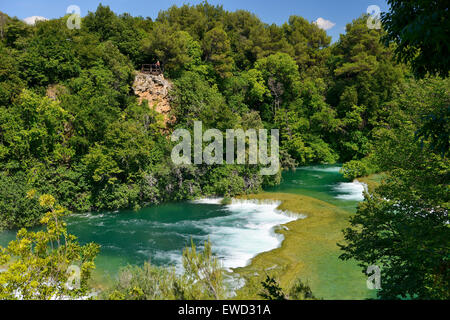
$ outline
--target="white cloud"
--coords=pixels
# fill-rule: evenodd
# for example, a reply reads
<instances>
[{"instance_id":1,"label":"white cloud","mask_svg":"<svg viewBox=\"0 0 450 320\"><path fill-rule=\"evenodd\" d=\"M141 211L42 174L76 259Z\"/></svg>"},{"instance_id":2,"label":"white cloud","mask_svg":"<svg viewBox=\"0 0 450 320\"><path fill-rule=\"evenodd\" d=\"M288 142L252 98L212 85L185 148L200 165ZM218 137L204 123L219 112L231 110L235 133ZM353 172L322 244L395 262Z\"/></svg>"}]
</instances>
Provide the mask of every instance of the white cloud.
<instances>
[{"instance_id":1,"label":"white cloud","mask_svg":"<svg viewBox=\"0 0 450 320\"><path fill-rule=\"evenodd\" d=\"M329 20L324 19L321 17L319 17L314 23L320 28L324 30L328 30L334 27L336 24Z\"/></svg>"},{"instance_id":2,"label":"white cloud","mask_svg":"<svg viewBox=\"0 0 450 320\"><path fill-rule=\"evenodd\" d=\"M23 20L26 24L33 25L37 22L35 21L47 21L48 19L44 17L40 16L32 16L30 17L24 18Z\"/></svg>"}]
</instances>

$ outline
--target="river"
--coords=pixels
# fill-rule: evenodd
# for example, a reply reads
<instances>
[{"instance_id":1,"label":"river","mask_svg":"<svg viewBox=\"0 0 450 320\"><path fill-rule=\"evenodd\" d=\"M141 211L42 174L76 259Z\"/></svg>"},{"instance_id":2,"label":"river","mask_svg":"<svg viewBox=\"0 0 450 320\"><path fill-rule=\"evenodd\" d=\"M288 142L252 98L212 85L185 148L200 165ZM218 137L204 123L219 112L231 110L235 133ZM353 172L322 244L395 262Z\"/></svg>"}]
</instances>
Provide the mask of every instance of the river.
<instances>
[{"instance_id":1,"label":"river","mask_svg":"<svg viewBox=\"0 0 450 320\"><path fill-rule=\"evenodd\" d=\"M217 256L221 258L225 267L229 268L244 267L256 254L278 248L283 240L282 236L273 231L276 227L299 218L276 210L278 203L259 204L249 201L237 201L229 205L221 205L219 199L206 199L197 201L163 204L141 209L136 212L132 211L74 214L67 219L69 231L79 237L81 243L95 242L101 245L101 252L96 261L96 276L105 280L114 278L120 268L128 264L141 264L146 261L159 265L180 267L182 250L192 240L201 247L203 242L209 238L213 245L213 249ZM354 212L358 201L362 200L363 185L346 181L339 172L340 167L336 166L323 165L310 167L302 167L293 172L284 172L281 186L265 190L269 192L279 192L305 195L325 201L347 211ZM5 246L16 234L11 231L0 233L0 245Z\"/></svg>"}]
</instances>

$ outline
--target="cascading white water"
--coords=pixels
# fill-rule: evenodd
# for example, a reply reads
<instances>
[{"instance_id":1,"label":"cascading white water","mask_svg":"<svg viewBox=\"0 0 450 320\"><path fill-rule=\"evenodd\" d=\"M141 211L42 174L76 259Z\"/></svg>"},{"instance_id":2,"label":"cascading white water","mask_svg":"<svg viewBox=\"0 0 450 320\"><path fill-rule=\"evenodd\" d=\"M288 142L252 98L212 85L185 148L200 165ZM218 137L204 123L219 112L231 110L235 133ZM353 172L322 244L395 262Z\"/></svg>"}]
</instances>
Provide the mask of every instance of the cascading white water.
<instances>
[{"instance_id":1,"label":"cascading white water","mask_svg":"<svg viewBox=\"0 0 450 320\"><path fill-rule=\"evenodd\" d=\"M334 187L334 190L339 193L336 197L338 199L344 200L363 201L364 197L363 193L365 189L365 185L362 183L355 180L354 182L342 182L338 184Z\"/></svg>"},{"instance_id":2,"label":"cascading white water","mask_svg":"<svg viewBox=\"0 0 450 320\"><path fill-rule=\"evenodd\" d=\"M196 227L202 229L208 236L212 243L215 254L220 258L226 268L234 268L246 266L250 261L254 257L260 253L272 250L280 246L283 240L283 236L275 232L276 227L290 222L300 218L305 218L305 216L290 214L277 210L280 203L272 201L260 202L249 200L233 200L232 204L222 206L226 210L228 214L224 216L217 217L195 221ZM222 199L217 198L215 199L203 199L192 201L195 203L217 205L221 203ZM181 256L173 251L171 258L179 263Z\"/></svg>"}]
</instances>

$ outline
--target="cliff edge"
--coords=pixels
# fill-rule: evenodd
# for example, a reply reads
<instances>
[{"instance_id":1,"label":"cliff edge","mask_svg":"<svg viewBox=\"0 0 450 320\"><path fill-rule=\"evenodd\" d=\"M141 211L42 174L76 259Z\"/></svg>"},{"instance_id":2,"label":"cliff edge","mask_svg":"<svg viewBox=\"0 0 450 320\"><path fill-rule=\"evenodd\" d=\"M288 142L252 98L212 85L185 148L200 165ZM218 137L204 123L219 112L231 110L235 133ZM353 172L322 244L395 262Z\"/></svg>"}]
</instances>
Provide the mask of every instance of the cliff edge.
<instances>
[{"instance_id":1,"label":"cliff edge","mask_svg":"<svg viewBox=\"0 0 450 320\"><path fill-rule=\"evenodd\" d=\"M170 115L171 108L170 103L169 92L172 88L172 84L169 80L165 79L163 74L158 74L158 75L146 73L138 72L135 77L135 79L132 87L135 93L138 97L140 104L143 100L147 100L150 108L153 108L157 112L164 116L164 123L173 122L174 120Z\"/></svg>"}]
</instances>

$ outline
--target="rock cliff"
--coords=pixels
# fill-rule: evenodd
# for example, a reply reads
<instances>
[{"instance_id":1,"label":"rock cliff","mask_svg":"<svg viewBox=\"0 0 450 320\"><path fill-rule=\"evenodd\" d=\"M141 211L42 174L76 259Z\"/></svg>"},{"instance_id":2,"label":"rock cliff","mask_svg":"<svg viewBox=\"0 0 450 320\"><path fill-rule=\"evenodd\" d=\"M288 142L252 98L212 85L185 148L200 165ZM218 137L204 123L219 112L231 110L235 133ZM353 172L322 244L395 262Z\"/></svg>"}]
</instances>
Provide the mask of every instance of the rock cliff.
<instances>
[{"instance_id":1,"label":"rock cliff","mask_svg":"<svg viewBox=\"0 0 450 320\"><path fill-rule=\"evenodd\" d=\"M171 90L172 86L171 82L164 78L164 75L162 74L157 75L138 72L136 76L132 87L135 94L139 97L139 101L141 104L143 100L147 100L150 108L152 108L156 111L164 116L164 120L165 124L174 120L170 115L171 107L170 105L169 92Z\"/></svg>"}]
</instances>

